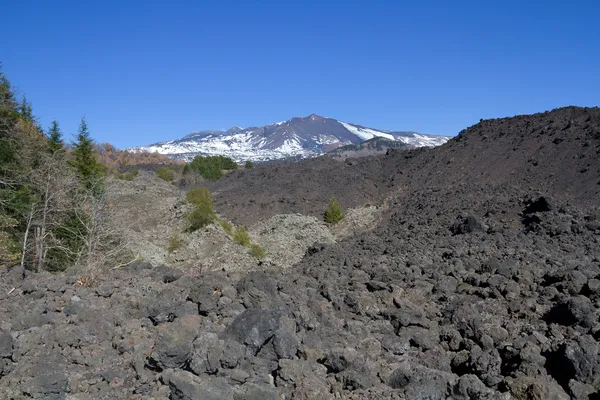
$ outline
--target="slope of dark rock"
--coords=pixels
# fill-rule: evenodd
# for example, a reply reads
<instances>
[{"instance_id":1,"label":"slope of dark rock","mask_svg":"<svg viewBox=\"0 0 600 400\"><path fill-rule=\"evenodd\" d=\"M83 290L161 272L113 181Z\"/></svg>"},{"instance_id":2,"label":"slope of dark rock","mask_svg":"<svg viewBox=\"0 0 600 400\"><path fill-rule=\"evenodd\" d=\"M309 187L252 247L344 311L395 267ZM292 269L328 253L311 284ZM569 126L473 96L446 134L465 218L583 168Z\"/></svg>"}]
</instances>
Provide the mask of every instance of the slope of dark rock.
<instances>
[{"instance_id":1,"label":"slope of dark rock","mask_svg":"<svg viewBox=\"0 0 600 400\"><path fill-rule=\"evenodd\" d=\"M336 196L343 207L354 207L367 203L377 202L396 190L418 190L425 187L444 187L470 181L483 185L506 185L526 189L535 189L553 195L578 202L592 202L600 196L600 108L567 107L544 113L483 121L465 130L444 145L431 149L391 151L386 155L351 160L345 163L334 162L326 157L292 164L275 165L235 172L222 179L214 188L217 208L225 214L240 222L249 224L282 212L297 212L320 216L332 195Z\"/></svg>"},{"instance_id":2,"label":"slope of dark rock","mask_svg":"<svg viewBox=\"0 0 600 400\"><path fill-rule=\"evenodd\" d=\"M237 170L227 175L210 187L214 194L216 210L236 222L249 225L278 214L287 213L299 213L321 217L325 210L332 196L339 196L340 202L344 208L381 202L390 189L381 186L381 173L374 164L382 165L380 159L362 159L348 163L341 163L328 157L321 158L300 161L296 163L286 163L264 166L258 166L252 169ZM354 162L369 165L363 169L357 168Z\"/></svg>"},{"instance_id":3,"label":"slope of dark rock","mask_svg":"<svg viewBox=\"0 0 600 400\"><path fill-rule=\"evenodd\" d=\"M540 197L500 186L467 185L440 190L433 189L398 197L386 221L373 231L334 245L315 245L300 264L285 274L280 271L253 272L236 278L220 273L198 276L143 264L131 265L122 270L107 272L90 286L82 285L77 270L58 275L24 273L18 269L2 272L0 283L0 398L64 398L65 393L88 399L284 398L415 399L495 399L518 398L590 399L600 390L600 294L598 283L600 279L600 211L551 200L550 210L527 209ZM452 230L456 222L478 229ZM534 226L524 217L537 215Z\"/></svg>"},{"instance_id":4,"label":"slope of dark rock","mask_svg":"<svg viewBox=\"0 0 600 400\"><path fill-rule=\"evenodd\" d=\"M483 121L461 132L444 146L426 151L417 151L410 163L398 162L398 168L407 168L408 182L413 188L452 185L466 181L484 184L507 185L538 189L553 195L568 197L577 201L592 201L600 195L600 108L567 107L543 113ZM397 157L404 157L401 152Z\"/></svg>"}]
</instances>

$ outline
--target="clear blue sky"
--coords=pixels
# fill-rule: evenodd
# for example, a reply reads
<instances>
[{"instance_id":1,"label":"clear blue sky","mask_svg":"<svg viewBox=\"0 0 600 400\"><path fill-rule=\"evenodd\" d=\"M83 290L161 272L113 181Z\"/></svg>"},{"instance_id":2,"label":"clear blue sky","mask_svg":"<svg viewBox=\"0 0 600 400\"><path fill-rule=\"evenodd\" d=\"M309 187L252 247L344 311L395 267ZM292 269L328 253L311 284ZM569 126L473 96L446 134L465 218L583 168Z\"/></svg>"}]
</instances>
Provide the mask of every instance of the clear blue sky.
<instances>
[{"instance_id":1,"label":"clear blue sky","mask_svg":"<svg viewBox=\"0 0 600 400\"><path fill-rule=\"evenodd\" d=\"M201 1L101 1L21 0L2 3L0 60L9 79L27 97L44 127L57 118L67 137L75 132L81 115L86 115L92 136L99 142L108 141L121 148L180 137L194 130L255 126L315 113L376 128L419 131L426 133L452 135L484 118L536 112L567 105L600 106L600 8L597 1L445 1Z\"/></svg>"}]
</instances>

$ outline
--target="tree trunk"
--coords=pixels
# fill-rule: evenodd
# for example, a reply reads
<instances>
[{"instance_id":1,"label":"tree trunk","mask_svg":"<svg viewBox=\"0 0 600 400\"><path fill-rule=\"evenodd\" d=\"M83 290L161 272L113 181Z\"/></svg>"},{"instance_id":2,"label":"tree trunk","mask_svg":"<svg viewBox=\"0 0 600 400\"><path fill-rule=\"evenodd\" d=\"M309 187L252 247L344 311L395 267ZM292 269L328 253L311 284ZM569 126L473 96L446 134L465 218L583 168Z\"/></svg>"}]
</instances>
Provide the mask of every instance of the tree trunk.
<instances>
[{"instance_id":1,"label":"tree trunk","mask_svg":"<svg viewBox=\"0 0 600 400\"><path fill-rule=\"evenodd\" d=\"M28 237L35 211L35 205L34 203L31 207L30 213L29 213L27 221L26 228L23 239L22 247L22 251L21 262L20 264L23 268L25 264L25 260L27 252Z\"/></svg>"}]
</instances>

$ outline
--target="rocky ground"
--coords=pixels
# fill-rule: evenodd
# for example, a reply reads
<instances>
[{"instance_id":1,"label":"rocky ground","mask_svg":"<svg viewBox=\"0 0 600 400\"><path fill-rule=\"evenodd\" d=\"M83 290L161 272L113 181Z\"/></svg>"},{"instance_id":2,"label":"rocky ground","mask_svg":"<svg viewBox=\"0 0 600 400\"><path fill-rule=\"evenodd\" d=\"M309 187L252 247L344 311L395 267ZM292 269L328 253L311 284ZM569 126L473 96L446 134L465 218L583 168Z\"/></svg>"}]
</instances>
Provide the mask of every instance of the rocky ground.
<instances>
[{"instance_id":1,"label":"rocky ground","mask_svg":"<svg viewBox=\"0 0 600 400\"><path fill-rule=\"evenodd\" d=\"M388 202L350 212L345 226L326 228L309 215L318 215L317 201L330 195L307 193L305 205L296 208L270 193L266 181L255 181L248 194L264 186L264 196L249 210L257 212L250 233L255 239L283 252L288 243L309 247L302 257L296 252L285 270L280 259L292 253L273 253L273 262L251 267L249 272L166 267L143 261L104 273L91 282L78 269L55 275L13 269L0 271L0 399L538 399L600 399L600 205L595 197L600 187L600 114L597 109L572 108L535 116L483 122L441 148L351 162L374 164L365 175L385 166L375 181L358 183L358 188L370 185ZM359 207L359 196L346 189L339 181L329 187L341 201ZM278 181L270 168L285 168L287 178L300 173L287 166L243 171L242 181L265 174ZM216 209L226 216L240 204L232 197ZM213 190L222 197L234 184L229 180ZM267 240L273 228L287 234ZM309 244L311 234L328 243ZM523 139L520 135L525 126L534 132ZM531 158L531 152L538 154L535 165L522 158ZM234 211L230 219L242 219L243 211ZM281 204L275 211L264 208L271 204ZM537 131L544 123L553 129ZM374 192L363 198L371 203ZM512 153L513 141L521 142ZM445 180L439 170L445 164Z\"/></svg>"}]
</instances>

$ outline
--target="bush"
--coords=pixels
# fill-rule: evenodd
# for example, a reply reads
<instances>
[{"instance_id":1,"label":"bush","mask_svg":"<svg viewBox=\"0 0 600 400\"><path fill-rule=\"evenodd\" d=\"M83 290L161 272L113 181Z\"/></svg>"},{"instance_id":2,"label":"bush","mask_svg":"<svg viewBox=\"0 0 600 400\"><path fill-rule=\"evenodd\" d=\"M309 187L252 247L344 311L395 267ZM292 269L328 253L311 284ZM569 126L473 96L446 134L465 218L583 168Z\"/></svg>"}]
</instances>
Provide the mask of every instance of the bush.
<instances>
[{"instance_id":1,"label":"bush","mask_svg":"<svg viewBox=\"0 0 600 400\"><path fill-rule=\"evenodd\" d=\"M334 224L340 221L344 218L344 214L336 198L332 196L332 198L325 213L324 218L325 222Z\"/></svg>"},{"instance_id":2,"label":"bush","mask_svg":"<svg viewBox=\"0 0 600 400\"><path fill-rule=\"evenodd\" d=\"M206 208L212 212L213 212L214 201L208 189L204 188L193 188L188 191L186 195L187 201L193 205L198 208Z\"/></svg>"},{"instance_id":3,"label":"bush","mask_svg":"<svg viewBox=\"0 0 600 400\"><path fill-rule=\"evenodd\" d=\"M266 249L256 244L252 244L250 247L250 255L257 259L263 259L266 255Z\"/></svg>"},{"instance_id":4,"label":"bush","mask_svg":"<svg viewBox=\"0 0 600 400\"><path fill-rule=\"evenodd\" d=\"M254 164L251 162L253 161L247 160L245 164L245 168L248 169L249 169L253 168Z\"/></svg>"},{"instance_id":5,"label":"bush","mask_svg":"<svg viewBox=\"0 0 600 400\"><path fill-rule=\"evenodd\" d=\"M233 225L229 222L221 219L217 217L215 217L220 226L222 227L226 234L230 235L231 237L233 234Z\"/></svg>"},{"instance_id":6,"label":"bush","mask_svg":"<svg viewBox=\"0 0 600 400\"><path fill-rule=\"evenodd\" d=\"M171 253L184 247L185 243L177 234L173 234L170 238L167 247L168 252Z\"/></svg>"},{"instance_id":7,"label":"bush","mask_svg":"<svg viewBox=\"0 0 600 400\"><path fill-rule=\"evenodd\" d=\"M251 243L250 237L245 227L241 226L239 227L238 227L234 235L234 241L239 244L245 247L249 247Z\"/></svg>"},{"instance_id":8,"label":"bush","mask_svg":"<svg viewBox=\"0 0 600 400\"><path fill-rule=\"evenodd\" d=\"M211 224L214 220L214 214L206 209L197 208L191 212L187 217L189 231L193 232L206 226Z\"/></svg>"},{"instance_id":9,"label":"bush","mask_svg":"<svg viewBox=\"0 0 600 400\"><path fill-rule=\"evenodd\" d=\"M171 169L170 168L161 166L157 168L156 172L159 177L160 178L168 182L171 182L175 177L175 172Z\"/></svg>"},{"instance_id":10,"label":"bush","mask_svg":"<svg viewBox=\"0 0 600 400\"><path fill-rule=\"evenodd\" d=\"M187 216L190 231L195 231L213 222L215 218L214 209L214 201L208 189L204 188L195 188L188 191L185 198L196 208Z\"/></svg>"},{"instance_id":11,"label":"bush","mask_svg":"<svg viewBox=\"0 0 600 400\"><path fill-rule=\"evenodd\" d=\"M199 174L208 181L215 181L220 179L224 171L234 170L238 168L237 164L230 158L222 156L208 156L206 157L198 156L193 159L193 161L184 168L184 173L189 174L194 172Z\"/></svg>"}]
</instances>

